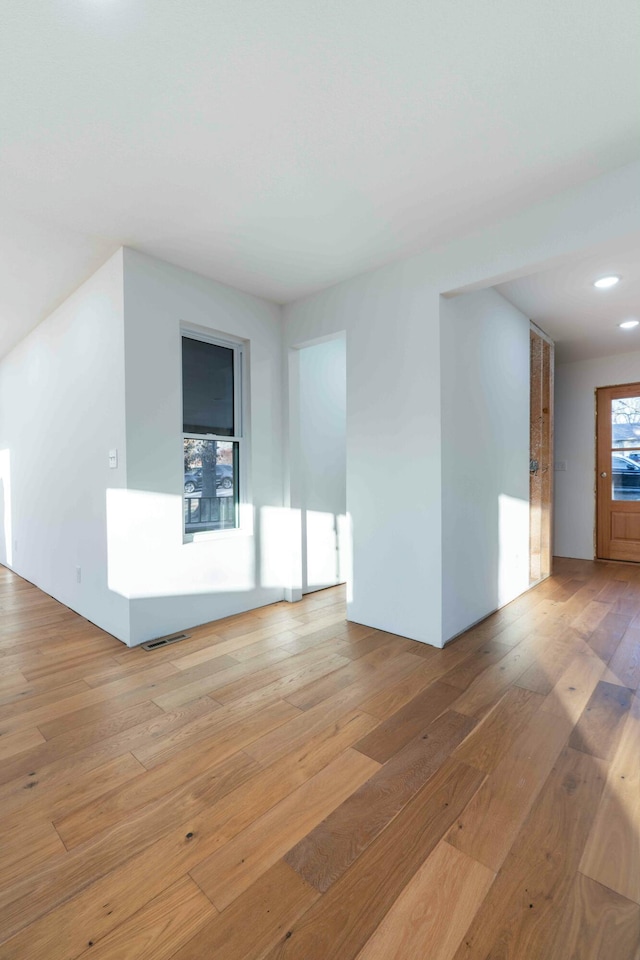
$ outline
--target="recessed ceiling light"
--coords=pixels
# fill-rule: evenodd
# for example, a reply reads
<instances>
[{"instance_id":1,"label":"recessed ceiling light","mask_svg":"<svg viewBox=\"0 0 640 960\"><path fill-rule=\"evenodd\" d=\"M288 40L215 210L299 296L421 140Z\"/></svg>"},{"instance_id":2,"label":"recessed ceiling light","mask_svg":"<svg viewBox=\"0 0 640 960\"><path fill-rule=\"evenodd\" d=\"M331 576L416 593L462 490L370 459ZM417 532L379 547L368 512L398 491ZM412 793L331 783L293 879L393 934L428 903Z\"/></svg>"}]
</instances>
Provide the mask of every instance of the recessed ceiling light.
<instances>
[{"instance_id":1,"label":"recessed ceiling light","mask_svg":"<svg viewBox=\"0 0 640 960\"><path fill-rule=\"evenodd\" d=\"M620 281L620 277L616 275L609 275L601 278L595 281L593 285L597 288L602 289L607 289L616 285Z\"/></svg>"},{"instance_id":2,"label":"recessed ceiling light","mask_svg":"<svg viewBox=\"0 0 640 960\"><path fill-rule=\"evenodd\" d=\"M619 326L622 329L631 329L639 325L640 321L636 319L631 319L620 323Z\"/></svg>"}]
</instances>

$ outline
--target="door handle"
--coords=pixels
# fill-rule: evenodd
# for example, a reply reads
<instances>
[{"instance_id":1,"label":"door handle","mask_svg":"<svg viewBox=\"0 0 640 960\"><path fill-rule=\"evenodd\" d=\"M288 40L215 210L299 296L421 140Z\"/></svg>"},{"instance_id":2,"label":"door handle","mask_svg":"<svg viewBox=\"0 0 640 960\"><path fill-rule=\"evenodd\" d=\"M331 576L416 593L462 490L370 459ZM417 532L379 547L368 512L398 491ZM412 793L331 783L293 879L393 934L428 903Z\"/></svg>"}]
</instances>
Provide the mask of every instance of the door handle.
<instances>
[{"instance_id":1,"label":"door handle","mask_svg":"<svg viewBox=\"0 0 640 960\"><path fill-rule=\"evenodd\" d=\"M600 473L600 477L602 478L606 478L607 477L607 473L608 472L604 471Z\"/></svg>"}]
</instances>

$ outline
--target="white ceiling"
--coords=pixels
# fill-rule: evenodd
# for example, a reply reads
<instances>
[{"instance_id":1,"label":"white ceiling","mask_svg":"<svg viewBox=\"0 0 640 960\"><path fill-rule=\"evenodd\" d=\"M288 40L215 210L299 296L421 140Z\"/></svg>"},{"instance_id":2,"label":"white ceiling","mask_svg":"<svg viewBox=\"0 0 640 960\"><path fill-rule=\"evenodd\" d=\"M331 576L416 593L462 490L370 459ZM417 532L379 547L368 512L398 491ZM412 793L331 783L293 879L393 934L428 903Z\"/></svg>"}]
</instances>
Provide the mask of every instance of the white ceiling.
<instances>
[{"instance_id":1,"label":"white ceiling","mask_svg":"<svg viewBox=\"0 0 640 960\"><path fill-rule=\"evenodd\" d=\"M565 362L640 350L640 326L631 330L621 330L617 324L629 319L640 319L640 239L635 238L624 247L601 250L575 262L543 271L536 274L497 285L496 289L543 329L555 341L557 362ZM597 289L592 285L595 280L606 275L619 275L621 279L618 285L609 289Z\"/></svg>"},{"instance_id":2,"label":"white ceiling","mask_svg":"<svg viewBox=\"0 0 640 960\"><path fill-rule=\"evenodd\" d=\"M123 243L281 303L474 228L640 156L640 4L629 0L501 0L268 0L3 0L0 41L0 356Z\"/></svg>"}]
</instances>

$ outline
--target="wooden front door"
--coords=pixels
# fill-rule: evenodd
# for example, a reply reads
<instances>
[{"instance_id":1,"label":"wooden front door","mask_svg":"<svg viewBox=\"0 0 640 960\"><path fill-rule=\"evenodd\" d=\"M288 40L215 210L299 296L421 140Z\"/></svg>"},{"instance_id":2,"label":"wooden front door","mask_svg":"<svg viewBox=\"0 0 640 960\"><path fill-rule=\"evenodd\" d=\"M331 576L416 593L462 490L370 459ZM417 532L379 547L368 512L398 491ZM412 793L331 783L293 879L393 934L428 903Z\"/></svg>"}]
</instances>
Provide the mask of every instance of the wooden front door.
<instances>
[{"instance_id":1,"label":"wooden front door","mask_svg":"<svg viewBox=\"0 0 640 960\"><path fill-rule=\"evenodd\" d=\"M640 562L640 382L597 389L596 394L597 426L597 467L596 488L597 510L597 556L602 559Z\"/></svg>"}]
</instances>

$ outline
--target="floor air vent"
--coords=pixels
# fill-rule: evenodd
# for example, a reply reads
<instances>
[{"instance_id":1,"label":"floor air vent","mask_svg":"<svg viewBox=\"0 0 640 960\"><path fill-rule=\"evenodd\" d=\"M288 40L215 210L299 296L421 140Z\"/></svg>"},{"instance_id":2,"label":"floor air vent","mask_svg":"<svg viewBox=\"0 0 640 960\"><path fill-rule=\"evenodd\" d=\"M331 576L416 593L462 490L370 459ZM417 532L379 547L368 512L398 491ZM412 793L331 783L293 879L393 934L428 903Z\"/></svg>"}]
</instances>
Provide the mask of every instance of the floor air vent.
<instances>
[{"instance_id":1,"label":"floor air vent","mask_svg":"<svg viewBox=\"0 0 640 960\"><path fill-rule=\"evenodd\" d=\"M149 651L154 650L160 647L178 642L189 637L190 635L182 633L181 633L159 638L142 644L142 648Z\"/></svg>"}]
</instances>

